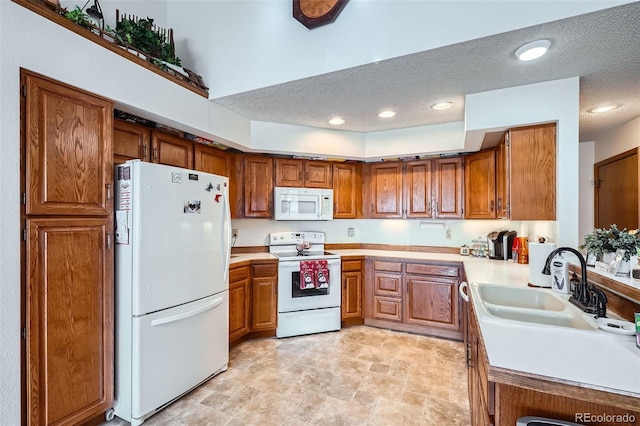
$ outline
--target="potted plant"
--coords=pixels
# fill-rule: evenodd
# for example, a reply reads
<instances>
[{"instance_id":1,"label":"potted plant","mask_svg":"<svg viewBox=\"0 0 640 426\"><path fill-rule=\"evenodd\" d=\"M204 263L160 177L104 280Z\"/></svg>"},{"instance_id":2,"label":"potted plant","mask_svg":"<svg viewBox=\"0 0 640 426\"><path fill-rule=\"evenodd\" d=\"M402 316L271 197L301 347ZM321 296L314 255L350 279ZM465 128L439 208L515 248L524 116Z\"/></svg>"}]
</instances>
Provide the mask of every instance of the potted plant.
<instances>
[{"instance_id":1,"label":"potted plant","mask_svg":"<svg viewBox=\"0 0 640 426\"><path fill-rule=\"evenodd\" d=\"M595 255L600 260L609 263L608 259L605 259L607 254L615 254L616 250L620 249L625 251L623 261L629 261L631 256L635 255L637 246L640 246L640 240L638 236L638 230L617 229L617 225L613 224L610 228L596 228L589 234L585 235L584 243L578 247L587 251L587 253Z\"/></svg>"},{"instance_id":2,"label":"potted plant","mask_svg":"<svg viewBox=\"0 0 640 426\"><path fill-rule=\"evenodd\" d=\"M181 66L181 60L175 54L174 48L172 44L167 42L165 37L153 29L155 21L151 18L134 20L123 19L117 23L115 32L117 40L122 44L131 46L154 58L177 66Z\"/></svg>"}]
</instances>

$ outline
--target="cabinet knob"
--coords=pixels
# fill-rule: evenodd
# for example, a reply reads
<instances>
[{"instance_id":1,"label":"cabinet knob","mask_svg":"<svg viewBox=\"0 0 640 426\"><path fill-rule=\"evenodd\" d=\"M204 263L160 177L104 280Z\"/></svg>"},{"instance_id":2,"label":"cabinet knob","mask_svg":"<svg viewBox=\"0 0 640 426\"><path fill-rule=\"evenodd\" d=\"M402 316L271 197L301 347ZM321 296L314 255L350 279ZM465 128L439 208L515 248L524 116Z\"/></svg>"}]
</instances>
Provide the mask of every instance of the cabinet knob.
<instances>
[{"instance_id":1,"label":"cabinet knob","mask_svg":"<svg viewBox=\"0 0 640 426\"><path fill-rule=\"evenodd\" d=\"M107 203L111 203L113 201L112 190L112 185L110 184L106 184L107 202Z\"/></svg>"},{"instance_id":2,"label":"cabinet knob","mask_svg":"<svg viewBox=\"0 0 640 426\"><path fill-rule=\"evenodd\" d=\"M494 210L494 200L491 200L490 203L490 209L492 213Z\"/></svg>"},{"instance_id":3,"label":"cabinet knob","mask_svg":"<svg viewBox=\"0 0 640 426\"><path fill-rule=\"evenodd\" d=\"M142 159L145 161L149 160L148 159L148 147L145 143L143 146L143 152Z\"/></svg>"},{"instance_id":4,"label":"cabinet knob","mask_svg":"<svg viewBox=\"0 0 640 426\"><path fill-rule=\"evenodd\" d=\"M159 148L155 147L153 149L153 159L154 161L158 161L158 149Z\"/></svg>"}]
</instances>

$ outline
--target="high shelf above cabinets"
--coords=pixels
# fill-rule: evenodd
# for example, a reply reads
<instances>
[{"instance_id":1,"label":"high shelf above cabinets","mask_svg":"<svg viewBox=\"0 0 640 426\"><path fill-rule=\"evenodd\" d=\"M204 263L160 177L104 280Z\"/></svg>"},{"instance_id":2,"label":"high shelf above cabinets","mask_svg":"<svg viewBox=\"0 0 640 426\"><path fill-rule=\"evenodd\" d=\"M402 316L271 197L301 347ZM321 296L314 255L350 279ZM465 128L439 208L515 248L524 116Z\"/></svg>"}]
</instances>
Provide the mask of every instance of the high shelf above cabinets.
<instances>
[{"instance_id":1,"label":"high shelf above cabinets","mask_svg":"<svg viewBox=\"0 0 640 426\"><path fill-rule=\"evenodd\" d=\"M454 156L404 162L398 161L366 164L364 213L367 217L376 218L462 218L463 212L462 204L463 196L463 174L462 157Z\"/></svg>"}]
</instances>

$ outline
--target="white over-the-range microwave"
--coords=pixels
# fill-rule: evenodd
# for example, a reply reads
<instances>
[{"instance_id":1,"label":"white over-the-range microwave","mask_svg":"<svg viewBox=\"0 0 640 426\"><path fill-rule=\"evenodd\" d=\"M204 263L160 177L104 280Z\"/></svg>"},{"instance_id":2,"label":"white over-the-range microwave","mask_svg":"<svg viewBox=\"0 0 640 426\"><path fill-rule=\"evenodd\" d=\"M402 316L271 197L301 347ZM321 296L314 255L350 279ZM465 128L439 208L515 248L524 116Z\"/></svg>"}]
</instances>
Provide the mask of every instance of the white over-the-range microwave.
<instances>
[{"instance_id":1,"label":"white over-the-range microwave","mask_svg":"<svg viewBox=\"0 0 640 426\"><path fill-rule=\"evenodd\" d=\"M275 220L333 220L333 189L304 188L282 187L274 187L274 214Z\"/></svg>"}]
</instances>

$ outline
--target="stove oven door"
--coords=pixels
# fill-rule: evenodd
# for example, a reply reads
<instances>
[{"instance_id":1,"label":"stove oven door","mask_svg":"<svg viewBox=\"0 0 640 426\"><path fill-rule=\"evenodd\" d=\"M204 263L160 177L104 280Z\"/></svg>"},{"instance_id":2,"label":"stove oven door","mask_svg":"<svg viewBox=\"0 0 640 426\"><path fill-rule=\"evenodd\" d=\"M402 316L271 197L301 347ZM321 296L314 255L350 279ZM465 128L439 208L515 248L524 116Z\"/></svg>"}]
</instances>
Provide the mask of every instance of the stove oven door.
<instances>
[{"instance_id":1,"label":"stove oven door","mask_svg":"<svg viewBox=\"0 0 640 426\"><path fill-rule=\"evenodd\" d=\"M279 261L278 268L278 310L280 313L332 307L339 307L341 303L341 276L340 259L327 259L329 274L328 280L329 284L328 288L322 289L311 289L301 290L300 285L300 260L286 261Z\"/></svg>"}]
</instances>

